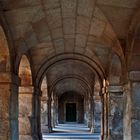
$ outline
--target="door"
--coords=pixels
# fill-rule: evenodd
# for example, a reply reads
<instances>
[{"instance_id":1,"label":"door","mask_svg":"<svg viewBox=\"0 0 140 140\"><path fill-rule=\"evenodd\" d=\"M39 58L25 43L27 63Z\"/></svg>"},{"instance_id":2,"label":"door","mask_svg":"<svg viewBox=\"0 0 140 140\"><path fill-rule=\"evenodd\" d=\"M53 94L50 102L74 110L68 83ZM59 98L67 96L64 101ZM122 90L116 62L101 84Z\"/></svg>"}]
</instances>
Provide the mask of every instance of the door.
<instances>
[{"instance_id":1,"label":"door","mask_svg":"<svg viewBox=\"0 0 140 140\"><path fill-rule=\"evenodd\" d=\"M76 122L76 103L66 103L66 121L69 122Z\"/></svg>"}]
</instances>

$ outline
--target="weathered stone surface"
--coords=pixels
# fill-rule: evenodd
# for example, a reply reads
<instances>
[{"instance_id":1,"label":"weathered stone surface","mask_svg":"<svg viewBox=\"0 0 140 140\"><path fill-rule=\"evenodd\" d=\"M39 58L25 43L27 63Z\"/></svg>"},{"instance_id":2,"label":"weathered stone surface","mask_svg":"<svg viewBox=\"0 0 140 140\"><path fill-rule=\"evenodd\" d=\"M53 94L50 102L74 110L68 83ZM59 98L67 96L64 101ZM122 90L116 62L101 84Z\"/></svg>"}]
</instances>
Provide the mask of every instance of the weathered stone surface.
<instances>
[{"instance_id":1,"label":"weathered stone surface","mask_svg":"<svg viewBox=\"0 0 140 140\"><path fill-rule=\"evenodd\" d=\"M66 0L61 0L62 10L62 16L65 17L73 17L73 19L76 15L76 6L77 0L70 0L72 1Z\"/></svg>"},{"instance_id":2,"label":"weathered stone surface","mask_svg":"<svg viewBox=\"0 0 140 140\"><path fill-rule=\"evenodd\" d=\"M100 133L101 131L101 118L102 108L102 104L99 99L99 97L97 101L96 99L98 98L95 98L94 105L95 106L94 109L94 133Z\"/></svg>"},{"instance_id":3,"label":"weathered stone surface","mask_svg":"<svg viewBox=\"0 0 140 140\"><path fill-rule=\"evenodd\" d=\"M75 18L65 18L63 21L63 26L64 34L74 34L75 32Z\"/></svg>"},{"instance_id":4,"label":"weathered stone surface","mask_svg":"<svg viewBox=\"0 0 140 140\"><path fill-rule=\"evenodd\" d=\"M123 95L120 91L119 93L110 93L110 105L109 103L110 108L109 117L110 115L109 119L110 127L109 125L110 133L110 139L113 140L123 140Z\"/></svg>"},{"instance_id":5,"label":"weathered stone surface","mask_svg":"<svg viewBox=\"0 0 140 140\"><path fill-rule=\"evenodd\" d=\"M131 71L129 74L129 76L130 80L135 81L140 81L140 71Z\"/></svg>"},{"instance_id":6,"label":"weathered stone surface","mask_svg":"<svg viewBox=\"0 0 140 140\"><path fill-rule=\"evenodd\" d=\"M90 34L95 36L100 37L102 34L105 28L105 22L102 21L96 18L93 18L90 29Z\"/></svg>"},{"instance_id":7,"label":"weathered stone surface","mask_svg":"<svg viewBox=\"0 0 140 140\"><path fill-rule=\"evenodd\" d=\"M86 17L78 16L77 19L77 27L76 32L80 34L84 34L87 35L89 30L90 23L90 19Z\"/></svg>"},{"instance_id":8,"label":"weathered stone surface","mask_svg":"<svg viewBox=\"0 0 140 140\"><path fill-rule=\"evenodd\" d=\"M19 138L19 140L32 140L34 139L30 136L26 135L20 135Z\"/></svg>"},{"instance_id":9,"label":"weathered stone surface","mask_svg":"<svg viewBox=\"0 0 140 140\"><path fill-rule=\"evenodd\" d=\"M0 3L0 55L0 140L18 140L18 116L19 118L19 124L20 140L30 140L32 134L35 139L41 139L41 128L40 123L44 124L48 133L58 122L58 108L57 99L65 92L77 92L84 100L82 105L86 112L78 112L79 116L84 116L83 120L93 132L94 120L98 122L96 127L99 127L101 109L95 105L94 111L91 101L95 100L102 101L102 114L101 139L108 139L108 133L111 140L121 140L123 135L123 140L139 140L140 136L140 104L139 100L140 78L140 46L140 37L139 18L140 20L139 7L140 3L139 0L19 0L1 0ZM45 96L41 94L40 90L34 91L32 84L39 89L44 75L47 75L48 95ZM104 79L111 85L107 88L102 84ZM124 92L121 86L126 83L131 80L130 84L124 86ZM100 86L96 86L94 82L95 77L96 78ZM22 66L20 65L25 55L27 57ZM21 83L17 76L12 73L18 74L21 79ZM111 93L109 103L108 92ZM108 122L110 119L110 128L108 128ZM42 114L39 113L42 106ZM41 107L40 100L43 102ZM42 117L41 123L39 118ZM122 96L119 92L123 92ZM95 111L95 118L93 113ZM44 102L48 100L46 104ZM19 115L18 113L19 106Z\"/></svg>"},{"instance_id":10,"label":"weathered stone surface","mask_svg":"<svg viewBox=\"0 0 140 140\"><path fill-rule=\"evenodd\" d=\"M90 17L92 16L95 4L95 0L80 0L78 3L78 15Z\"/></svg>"},{"instance_id":11,"label":"weathered stone surface","mask_svg":"<svg viewBox=\"0 0 140 140\"><path fill-rule=\"evenodd\" d=\"M133 83L132 84L132 127L131 125L132 129L132 139L137 140L139 139L140 135L140 124L139 126L140 122L140 112L139 114L140 110L140 103L139 101L140 97L139 93L140 87L140 82L135 82Z\"/></svg>"},{"instance_id":12,"label":"weathered stone surface","mask_svg":"<svg viewBox=\"0 0 140 140\"><path fill-rule=\"evenodd\" d=\"M61 9L60 8L57 8L53 9L47 10L46 14L47 12L47 18L46 19L48 24L51 29L58 28L56 27L61 27L62 23L61 16Z\"/></svg>"}]
</instances>

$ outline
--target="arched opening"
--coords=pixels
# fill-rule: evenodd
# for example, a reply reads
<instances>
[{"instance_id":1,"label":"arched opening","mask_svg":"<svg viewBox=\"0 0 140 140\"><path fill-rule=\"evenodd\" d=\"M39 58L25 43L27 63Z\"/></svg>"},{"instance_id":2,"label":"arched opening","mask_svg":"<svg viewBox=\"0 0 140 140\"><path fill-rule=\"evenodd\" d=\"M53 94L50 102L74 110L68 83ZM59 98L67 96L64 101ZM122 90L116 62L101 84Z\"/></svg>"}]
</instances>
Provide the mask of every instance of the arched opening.
<instances>
[{"instance_id":1,"label":"arched opening","mask_svg":"<svg viewBox=\"0 0 140 140\"><path fill-rule=\"evenodd\" d=\"M5 72L10 71L10 57L9 50L6 37L4 32L1 26L0 27L0 72Z\"/></svg>"},{"instance_id":2,"label":"arched opening","mask_svg":"<svg viewBox=\"0 0 140 140\"><path fill-rule=\"evenodd\" d=\"M43 120L47 119L47 123L45 125L41 123L41 128L43 125L42 134L44 139L46 139L53 135L56 132L58 135L60 131L60 127L65 131L65 132L70 130L69 129L65 127L65 124L70 123L77 124L75 125L82 124L82 125L77 127L78 129L82 127L86 128L86 130L82 129L79 131L75 130L72 132L79 132L82 130L82 132L86 132L93 137L94 137L94 133L98 133L99 139L101 131L102 116L103 116L101 93L102 95L102 82L101 84L102 79L100 78L95 70L91 65L84 62L82 60L70 58L71 59L63 59L59 61L58 62L55 58L56 63L51 60L47 62L49 64L45 69L44 71L40 69L42 74L42 77L38 77L40 75L37 75L37 76L36 82L40 80L42 81L41 86L42 91L43 91L43 87L48 89L42 94L41 101L43 96L45 97L43 103L46 109L44 112L46 118ZM69 119L70 114L69 113L73 114L73 119L70 117ZM69 109L70 111L70 107L72 107L71 111L74 111L72 112L68 112ZM66 98L62 98L65 94ZM50 134L48 134L52 132L54 133ZM45 66L43 65L42 69ZM63 124L64 126L63 128L62 128ZM43 115L42 112L41 115ZM46 83L47 80L47 85ZM42 105L42 100L41 103Z\"/></svg>"},{"instance_id":3,"label":"arched opening","mask_svg":"<svg viewBox=\"0 0 140 140\"><path fill-rule=\"evenodd\" d=\"M5 140L9 139L12 140L18 140L18 135L17 131L18 127L18 121L17 113L18 115L17 104L17 93L18 77L14 74L12 72L11 68L12 66L10 58L11 54L10 53L10 48L8 44L8 40L2 26L0 24L0 139ZM0 15L1 17L1 13ZM1 18L0 20L1 22Z\"/></svg>"},{"instance_id":4,"label":"arched opening","mask_svg":"<svg viewBox=\"0 0 140 140\"><path fill-rule=\"evenodd\" d=\"M21 83L19 89L18 101L19 105L18 107L19 107L19 138L20 140L27 139L32 139L32 128L31 124L32 110L33 110L32 105L33 88L32 85L32 77L30 65L28 60L26 56L24 55L23 55L20 62L19 69L19 76L21 80Z\"/></svg>"},{"instance_id":5,"label":"arched opening","mask_svg":"<svg viewBox=\"0 0 140 140\"><path fill-rule=\"evenodd\" d=\"M59 115L58 113L58 119L59 123L75 122L76 123L84 123L84 101L83 97L79 94L73 91L67 91L67 92L62 94L59 98L58 103L59 107L57 108L59 109L58 111Z\"/></svg>"}]
</instances>

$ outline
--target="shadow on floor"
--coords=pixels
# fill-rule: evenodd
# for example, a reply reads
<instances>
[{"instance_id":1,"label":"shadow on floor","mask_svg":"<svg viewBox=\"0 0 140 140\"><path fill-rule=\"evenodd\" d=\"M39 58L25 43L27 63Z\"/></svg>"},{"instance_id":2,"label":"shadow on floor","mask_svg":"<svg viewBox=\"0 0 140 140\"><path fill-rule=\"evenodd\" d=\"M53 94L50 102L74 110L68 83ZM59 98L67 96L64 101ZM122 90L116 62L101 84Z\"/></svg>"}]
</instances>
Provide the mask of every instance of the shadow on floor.
<instances>
[{"instance_id":1,"label":"shadow on floor","mask_svg":"<svg viewBox=\"0 0 140 140\"><path fill-rule=\"evenodd\" d=\"M54 128L52 133L46 134L48 133L43 133L43 140L58 140L62 139L65 140L63 139L68 140L76 140L74 139L79 140L77 139L81 140L85 140L84 139L88 140L88 139L92 140L90 139L95 140L100 140L100 134L98 133L94 133L94 134L90 132L89 128L84 124L73 124L69 123L71 124L60 124Z\"/></svg>"}]
</instances>

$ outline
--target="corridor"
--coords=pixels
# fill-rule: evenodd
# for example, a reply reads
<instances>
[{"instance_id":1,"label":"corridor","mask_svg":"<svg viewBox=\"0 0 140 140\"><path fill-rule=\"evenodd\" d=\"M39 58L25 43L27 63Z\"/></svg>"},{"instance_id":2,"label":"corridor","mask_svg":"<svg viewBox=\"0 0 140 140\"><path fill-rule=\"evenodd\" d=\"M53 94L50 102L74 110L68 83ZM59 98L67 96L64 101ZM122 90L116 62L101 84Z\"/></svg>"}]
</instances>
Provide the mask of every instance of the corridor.
<instances>
[{"instance_id":1,"label":"corridor","mask_svg":"<svg viewBox=\"0 0 140 140\"><path fill-rule=\"evenodd\" d=\"M73 139L100 140L140 140L140 0L0 0L0 140L64 140Z\"/></svg>"},{"instance_id":2,"label":"corridor","mask_svg":"<svg viewBox=\"0 0 140 140\"><path fill-rule=\"evenodd\" d=\"M62 139L69 140L88 140L90 139L95 140L99 140L100 138L100 134L98 133L94 133L96 134L91 133L88 127L84 124L83 124L68 123L64 124L60 124L56 126L53 130L53 133L44 133L43 136L43 140L58 140Z\"/></svg>"}]
</instances>

